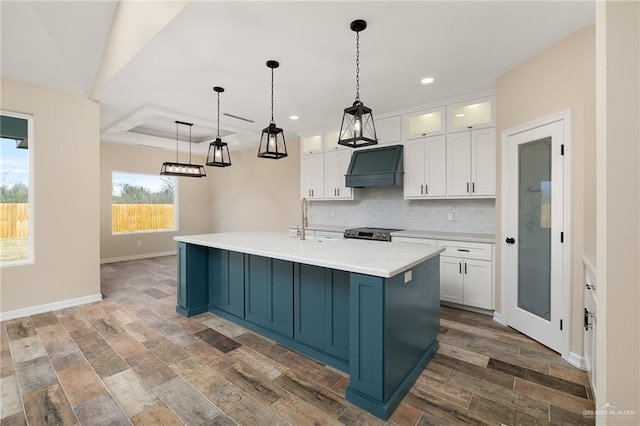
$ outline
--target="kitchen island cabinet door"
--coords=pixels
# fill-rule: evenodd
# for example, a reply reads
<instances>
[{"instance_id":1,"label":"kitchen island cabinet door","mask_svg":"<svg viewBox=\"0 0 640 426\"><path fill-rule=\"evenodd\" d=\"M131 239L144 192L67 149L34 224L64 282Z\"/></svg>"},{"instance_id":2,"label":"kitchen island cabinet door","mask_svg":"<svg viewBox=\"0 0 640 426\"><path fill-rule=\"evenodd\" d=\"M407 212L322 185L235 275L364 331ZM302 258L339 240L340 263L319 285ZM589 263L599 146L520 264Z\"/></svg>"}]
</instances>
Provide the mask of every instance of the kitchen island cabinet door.
<instances>
[{"instance_id":1,"label":"kitchen island cabinet door","mask_svg":"<svg viewBox=\"0 0 640 426\"><path fill-rule=\"evenodd\" d=\"M177 245L177 273L177 302L176 311L181 314L190 317L207 311L208 306L208 259L209 249L205 247L187 244L180 241Z\"/></svg>"},{"instance_id":2,"label":"kitchen island cabinet door","mask_svg":"<svg viewBox=\"0 0 640 426\"><path fill-rule=\"evenodd\" d=\"M209 259L209 283L210 287L209 298L209 304L221 310L244 319L244 254L242 253L218 249L211 249Z\"/></svg>"},{"instance_id":3,"label":"kitchen island cabinet door","mask_svg":"<svg viewBox=\"0 0 640 426\"><path fill-rule=\"evenodd\" d=\"M293 266L291 262L254 255L246 255L245 306L245 318L249 321L292 338L293 334Z\"/></svg>"}]
</instances>

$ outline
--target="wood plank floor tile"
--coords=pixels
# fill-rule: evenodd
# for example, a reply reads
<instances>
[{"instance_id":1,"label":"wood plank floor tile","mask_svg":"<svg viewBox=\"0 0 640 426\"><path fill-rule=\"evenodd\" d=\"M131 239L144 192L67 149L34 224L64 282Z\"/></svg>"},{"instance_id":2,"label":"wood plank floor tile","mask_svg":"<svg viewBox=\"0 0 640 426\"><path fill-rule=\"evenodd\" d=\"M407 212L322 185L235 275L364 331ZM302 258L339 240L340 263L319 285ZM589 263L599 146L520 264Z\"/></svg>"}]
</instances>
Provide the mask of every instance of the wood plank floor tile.
<instances>
[{"instance_id":1,"label":"wood plank floor tile","mask_svg":"<svg viewBox=\"0 0 640 426\"><path fill-rule=\"evenodd\" d=\"M515 424L516 410L512 407L487 399L475 393L468 408L472 411L477 412L477 413L506 425L510 425Z\"/></svg>"},{"instance_id":2,"label":"wood plank floor tile","mask_svg":"<svg viewBox=\"0 0 640 426\"><path fill-rule=\"evenodd\" d=\"M156 331L148 324L141 320L138 319L126 324L122 324L122 326L126 331L130 335L139 342L144 343L151 340L161 337L161 334Z\"/></svg>"},{"instance_id":3,"label":"wood plank floor tile","mask_svg":"<svg viewBox=\"0 0 640 426\"><path fill-rule=\"evenodd\" d=\"M287 423L271 411L261 405L238 388L232 385L228 385L210 396L210 400L235 422L241 425L286 425Z\"/></svg>"},{"instance_id":4,"label":"wood plank floor tile","mask_svg":"<svg viewBox=\"0 0 640 426\"><path fill-rule=\"evenodd\" d=\"M78 420L67 399L60 385L57 384L24 396L24 403L25 411L28 423L34 425L79 425Z\"/></svg>"},{"instance_id":5,"label":"wood plank floor tile","mask_svg":"<svg viewBox=\"0 0 640 426\"><path fill-rule=\"evenodd\" d=\"M92 329L91 325L79 312L74 312L68 315L58 317L59 321L69 333L70 333L84 329Z\"/></svg>"},{"instance_id":6,"label":"wood plank floor tile","mask_svg":"<svg viewBox=\"0 0 640 426\"><path fill-rule=\"evenodd\" d=\"M61 323L55 324L39 328L37 333L45 346L60 343L69 342L73 340L70 335Z\"/></svg>"},{"instance_id":7,"label":"wood plank floor tile","mask_svg":"<svg viewBox=\"0 0 640 426\"><path fill-rule=\"evenodd\" d=\"M53 325L59 323L58 318L51 312L47 312L40 314L30 316L31 320L36 329L47 326Z\"/></svg>"},{"instance_id":8,"label":"wood plank floor tile","mask_svg":"<svg viewBox=\"0 0 640 426\"><path fill-rule=\"evenodd\" d=\"M286 390L292 393L301 399L319 408L334 417L338 417L346 409L347 405L344 399L339 397L334 393L303 378L290 371L289 371L274 380L274 382Z\"/></svg>"},{"instance_id":9,"label":"wood plank floor tile","mask_svg":"<svg viewBox=\"0 0 640 426\"><path fill-rule=\"evenodd\" d=\"M445 382L448 376L452 369L441 364L434 360L431 360L421 374L436 380L443 382Z\"/></svg>"},{"instance_id":10,"label":"wood plank floor tile","mask_svg":"<svg viewBox=\"0 0 640 426\"><path fill-rule=\"evenodd\" d=\"M79 365L58 371L58 377L67 396L71 405L75 406L98 396L107 391L101 380L96 374L88 363L84 363Z\"/></svg>"},{"instance_id":11,"label":"wood plank floor tile","mask_svg":"<svg viewBox=\"0 0 640 426\"><path fill-rule=\"evenodd\" d=\"M553 364L554 365L550 365L549 372L550 375L556 377L575 383L577 383L589 387L590 385L589 378L586 372L573 367L570 368Z\"/></svg>"},{"instance_id":12,"label":"wood plank floor tile","mask_svg":"<svg viewBox=\"0 0 640 426\"><path fill-rule=\"evenodd\" d=\"M418 390L415 393L411 392L405 397L404 402L424 412L417 424L420 425L454 425L463 424L486 425L498 426L500 423L485 417L475 412L465 409L442 399L425 394Z\"/></svg>"},{"instance_id":13,"label":"wood plank floor tile","mask_svg":"<svg viewBox=\"0 0 640 426\"><path fill-rule=\"evenodd\" d=\"M178 375L155 355L150 350L127 359L126 361L145 382L148 386L153 387L166 382L176 377Z\"/></svg>"},{"instance_id":14,"label":"wood plank floor tile","mask_svg":"<svg viewBox=\"0 0 640 426\"><path fill-rule=\"evenodd\" d=\"M56 371L62 370L86 362L86 359L79 349L73 341L64 342L53 344L46 346L47 353Z\"/></svg>"},{"instance_id":15,"label":"wood plank floor tile","mask_svg":"<svg viewBox=\"0 0 640 426\"><path fill-rule=\"evenodd\" d=\"M473 351L490 357L502 361L515 365L527 368L545 374L549 374L550 363L544 360L525 357L521 355L512 352L508 352L501 350L485 346L472 342L468 345L467 350Z\"/></svg>"},{"instance_id":16,"label":"wood plank floor tile","mask_svg":"<svg viewBox=\"0 0 640 426\"><path fill-rule=\"evenodd\" d=\"M8 340L11 341L18 340L24 338L34 336L37 334L34 326L29 317L27 317L8 321L7 320L5 324Z\"/></svg>"},{"instance_id":17,"label":"wood plank floor tile","mask_svg":"<svg viewBox=\"0 0 640 426\"><path fill-rule=\"evenodd\" d=\"M74 410L80 423L84 425L98 426L117 425L125 425L130 424L128 419L113 399L110 394L104 393L81 404L74 406Z\"/></svg>"},{"instance_id":18,"label":"wood plank floor tile","mask_svg":"<svg viewBox=\"0 0 640 426\"><path fill-rule=\"evenodd\" d=\"M273 353L272 357L281 364L286 366L291 370L295 372L302 377L308 378L321 385L327 388L331 388L342 379L342 375L328 368L324 365L312 359L305 356L289 350L278 345L270 348Z\"/></svg>"},{"instance_id":19,"label":"wood plank floor tile","mask_svg":"<svg viewBox=\"0 0 640 426\"><path fill-rule=\"evenodd\" d=\"M472 393L466 390L451 384L441 382L423 375L420 375L411 390L417 389L425 393L442 399L464 408L468 408L472 397Z\"/></svg>"},{"instance_id":20,"label":"wood plank floor tile","mask_svg":"<svg viewBox=\"0 0 640 426\"><path fill-rule=\"evenodd\" d=\"M112 335L106 336L105 339L107 342L115 351L119 355L124 359L126 359L142 353L149 350L141 343L126 333L119 333Z\"/></svg>"},{"instance_id":21,"label":"wood plank floor tile","mask_svg":"<svg viewBox=\"0 0 640 426\"><path fill-rule=\"evenodd\" d=\"M462 338L456 337L447 333L442 335L442 333L437 336L437 340L442 344L446 344L450 346L459 348L463 349L469 344L469 340Z\"/></svg>"},{"instance_id":22,"label":"wood plank floor tile","mask_svg":"<svg viewBox=\"0 0 640 426\"><path fill-rule=\"evenodd\" d=\"M285 372L287 368L281 364L265 356L254 350L244 346L240 347L227 353L228 357L247 366L265 378L272 380Z\"/></svg>"},{"instance_id":23,"label":"wood plank floor tile","mask_svg":"<svg viewBox=\"0 0 640 426\"><path fill-rule=\"evenodd\" d=\"M122 372L113 375L104 379L105 384L116 401L126 415L130 418L135 416L149 409L160 401L151 389L131 368Z\"/></svg>"},{"instance_id":24,"label":"wood plank floor tile","mask_svg":"<svg viewBox=\"0 0 640 426\"><path fill-rule=\"evenodd\" d=\"M422 411L402 401L393 413L389 420L393 423L402 426L414 426L419 420L422 415Z\"/></svg>"},{"instance_id":25,"label":"wood plank floor tile","mask_svg":"<svg viewBox=\"0 0 640 426\"><path fill-rule=\"evenodd\" d=\"M8 347L7 349L0 350L0 379L15 374L14 363L11 355L11 351Z\"/></svg>"},{"instance_id":26,"label":"wood plank floor tile","mask_svg":"<svg viewBox=\"0 0 640 426\"><path fill-rule=\"evenodd\" d=\"M463 331L471 334L499 340L500 336L504 334L496 330L486 328L482 328L459 322L442 318L440 320L440 325L446 327L450 329Z\"/></svg>"},{"instance_id":27,"label":"wood plank floor tile","mask_svg":"<svg viewBox=\"0 0 640 426\"><path fill-rule=\"evenodd\" d=\"M11 348L12 358L15 362L22 362L47 355L45 349L38 335L33 336L13 341L10 344Z\"/></svg>"},{"instance_id":28,"label":"wood plank floor tile","mask_svg":"<svg viewBox=\"0 0 640 426\"><path fill-rule=\"evenodd\" d=\"M22 395L26 395L57 384L58 380L53 367L47 356L43 356L38 358L15 364L16 374Z\"/></svg>"},{"instance_id":29,"label":"wood plank floor tile","mask_svg":"<svg viewBox=\"0 0 640 426\"><path fill-rule=\"evenodd\" d=\"M23 411L23 406L17 380L15 375L12 375L0 378L0 418L4 418L12 416L15 414Z\"/></svg>"},{"instance_id":30,"label":"wood plank floor tile","mask_svg":"<svg viewBox=\"0 0 640 426\"><path fill-rule=\"evenodd\" d=\"M187 353L214 370L214 371L219 372L231 366L235 361L228 357L222 352L205 342L199 340L199 342L184 348Z\"/></svg>"},{"instance_id":31,"label":"wood plank floor tile","mask_svg":"<svg viewBox=\"0 0 640 426\"><path fill-rule=\"evenodd\" d=\"M485 355L480 354L443 343L440 343L438 351L439 354L460 360L469 363L477 365L481 367L486 367L489 361L489 357Z\"/></svg>"},{"instance_id":32,"label":"wood plank floor tile","mask_svg":"<svg viewBox=\"0 0 640 426\"><path fill-rule=\"evenodd\" d=\"M363 426L367 425L376 426L383 426L386 422L359 408L350 404L338 418L338 421L343 424L349 426Z\"/></svg>"},{"instance_id":33,"label":"wood plank floor tile","mask_svg":"<svg viewBox=\"0 0 640 426\"><path fill-rule=\"evenodd\" d=\"M591 425L595 425L595 416L587 415L580 413L575 413L556 406L551 403L550 410L550 420L552 424L556 424L570 426ZM620 421L620 423L625 423L624 421ZM614 420L612 423L616 421Z\"/></svg>"},{"instance_id":34,"label":"wood plank floor tile","mask_svg":"<svg viewBox=\"0 0 640 426\"><path fill-rule=\"evenodd\" d=\"M586 399L565 393L561 391L531 382L518 378L516 378L514 389L515 391L546 402L557 405L561 405L565 409L580 414L585 410L594 410L594 402Z\"/></svg>"},{"instance_id":35,"label":"wood plank floor tile","mask_svg":"<svg viewBox=\"0 0 640 426\"><path fill-rule=\"evenodd\" d=\"M224 353L226 353L237 348L241 346L241 344L216 331L212 329L207 329L200 332L195 333L195 336L199 338L205 342L213 346L217 349Z\"/></svg>"},{"instance_id":36,"label":"wood plank floor tile","mask_svg":"<svg viewBox=\"0 0 640 426\"><path fill-rule=\"evenodd\" d=\"M171 411L173 411L185 424L202 424L213 419L221 413L220 410L188 384L181 377L176 377L153 388L153 389Z\"/></svg>"},{"instance_id":37,"label":"wood plank floor tile","mask_svg":"<svg viewBox=\"0 0 640 426\"><path fill-rule=\"evenodd\" d=\"M553 356L557 356L558 354L545 346L531 339L526 336L519 334L515 334L503 333L499 336L499 340L509 343L517 345L524 348L527 348L534 351Z\"/></svg>"},{"instance_id":38,"label":"wood plank floor tile","mask_svg":"<svg viewBox=\"0 0 640 426\"><path fill-rule=\"evenodd\" d=\"M112 349L111 352L87 359L100 378L104 379L105 378L128 369L129 367Z\"/></svg>"},{"instance_id":39,"label":"wood plank floor tile","mask_svg":"<svg viewBox=\"0 0 640 426\"><path fill-rule=\"evenodd\" d=\"M480 395L485 398L513 408L541 419L549 419L549 405L546 401L542 401L495 384L452 370L447 382L476 394Z\"/></svg>"},{"instance_id":40,"label":"wood plank floor tile","mask_svg":"<svg viewBox=\"0 0 640 426\"><path fill-rule=\"evenodd\" d=\"M239 325L233 323L223 318L219 317L214 317L203 321L203 324L210 328L215 330L220 333L232 339L241 335L249 331L247 329Z\"/></svg>"},{"instance_id":41,"label":"wood plank floor tile","mask_svg":"<svg viewBox=\"0 0 640 426\"><path fill-rule=\"evenodd\" d=\"M438 353L435 354L433 359L440 364L450 368L454 371L460 372L473 377L495 384L502 386L508 389L513 389L514 377L504 373L478 366L478 365L470 363Z\"/></svg>"},{"instance_id":42,"label":"wood plank floor tile","mask_svg":"<svg viewBox=\"0 0 640 426\"><path fill-rule=\"evenodd\" d=\"M27 426L26 418L25 418L24 414L21 410L20 412L15 414L11 416L1 418L0 421L0 425L3 426Z\"/></svg>"},{"instance_id":43,"label":"wood plank floor tile","mask_svg":"<svg viewBox=\"0 0 640 426\"><path fill-rule=\"evenodd\" d=\"M90 322L96 331L104 338L112 335L124 333L124 329L119 326L114 320L105 313L105 317Z\"/></svg>"},{"instance_id":44,"label":"wood plank floor tile","mask_svg":"<svg viewBox=\"0 0 640 426\"><path fill-rule=\"evenodd\" d=\"M164 337L160 337L143 343L144 345L163 361L166 363L178 361L182 359L186 358L190 355L179 346Z\"/></svg>"},{"instance_id":45,"label":"wood plank floor tile","mask_svg":"<svg viewBox=\"0 0 640 426\"><path fill-rule=\"evenodd\" d=\"M343 397L345 397L345 393L350 383L350 381L349 377L343 377L334 385L333 385L330 389L334 391L339 395Z\"/></svg>"},{"instance_id":46,"label":"wood plank floor tile","mask_svg":"<svg viewBox=\"0 0 640 426\"><path fill-rule=\"evenodd\" d=\"M9 341L6 330L5 322L0 322L0 351L3 350L9 349Z\"/></svg>"},{"instance_id":47,"label":"wood plank floor tile","mask_svg":"<svg viewBox=\"0 0 640 426\"><path fill-rule=\"evenodd\" d=\"M157 299L167 297L170 295L168 294L155 288L150 288L146 290L144 290L144 293L148 294L153 297Z\"/></svg>"},{"instance_id":48,"label":"wood plank floor tile","mask_svg":"<svg viewBox=\"0 0 640 426\"><path fill-rule=\"evenodd\" d=\"M511 352L515 354L519 354L520 346L513 344L504 342L497 339L479 335L461 330L452 329L447 334L448 336L466 339L471 347L487 347L507 352ZM473 351L468 347L466 348Z\"/></svg>"},{"instance_id":49,"label":"wood plank floor tile","mask_svg":"<svg viewBox=\"0 0 640 426\"><path fill-rule=\"evenodd\" d=\"M219 373L227 380L232 383L250 396L255 399L263 405L268 407L283 396L285 392L273 382L260 376L240 363L236 363Z\"/></svg>"},{"instance_id":50,"label":"wood plank floor tile","mask_svg":"<svg viewBox=\"0 0 640 426\"><path fill-rule=\"evenodd\" d=\"M283 397L270 406L270 410L274 412L283 419L292 425L307 425L311 426L316 425L340 425L342 423L323 411L291 394L286 393Z\"/></svg>"},{"instance_id":51,"label":"wood plank floor tile","mask_svg":"<svg viewBox=\"0 0 640 426\"><path fill-rule=\"evenodd\" d=\"M168 364L171 369L197 390L206 397L216 392L229 384L229 382L199 361L192 357L188 357L172 363Z\"/></svg>"},{"instance_id":52,"label":"wood plank floor tile","mask_svg":"<svg viewBox=\"0 0 640 426\"><path fill-rule=\"evenodd\" d=\"M488 368L503 372L529 381L586 399L587 397L585 386L568 381L522 367L518 366L495 359L491 359L488 365Z\"/></svg>"},{"instance_id":53,"label":"wood plank floor tile","mask_svg":"<svg viewBox=\"0 0 640 426\"><path fill-rule=\"evenodd\" d=\"M143 412L138 414L130 419L134 426L155 426L159 425L166 426L181 426L184 424L172 411L168 409L164 403L158 402Z\"/></svg>"}]
</instances>

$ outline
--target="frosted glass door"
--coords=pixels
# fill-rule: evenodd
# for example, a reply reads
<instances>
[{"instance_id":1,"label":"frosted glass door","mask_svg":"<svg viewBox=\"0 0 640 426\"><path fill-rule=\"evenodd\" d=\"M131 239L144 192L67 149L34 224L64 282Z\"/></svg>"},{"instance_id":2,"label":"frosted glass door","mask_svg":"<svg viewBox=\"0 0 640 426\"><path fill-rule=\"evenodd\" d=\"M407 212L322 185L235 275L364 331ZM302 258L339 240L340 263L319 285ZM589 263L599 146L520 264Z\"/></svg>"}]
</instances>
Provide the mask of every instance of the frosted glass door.
<instances>
[{"instance_id":1,"label":"frosted glass door","mask_svg":"<svg viewBox=\"0 0 640 426\"><path fill-rule=\"evenodd\" d=\"M546 320L550 320L551 306L551 160L551 137L519 145L519 185L520 191L518 203L518 233L519 237L518 252L518 294L517 299L518 307Z\"/></svg>"}]
</instances>

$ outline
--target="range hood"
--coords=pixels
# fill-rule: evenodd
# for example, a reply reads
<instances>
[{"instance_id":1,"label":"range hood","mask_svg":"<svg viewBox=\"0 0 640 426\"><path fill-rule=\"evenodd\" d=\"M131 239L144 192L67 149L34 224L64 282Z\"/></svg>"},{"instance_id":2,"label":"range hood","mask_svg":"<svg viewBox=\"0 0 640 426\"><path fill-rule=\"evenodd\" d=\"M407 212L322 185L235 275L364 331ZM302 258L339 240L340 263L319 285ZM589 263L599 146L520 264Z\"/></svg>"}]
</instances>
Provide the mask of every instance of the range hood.
<instances>
[{"instance_id":1,"label":"range hood","mask_svg":"<svg viewBox=\"0 0 640 426\"><path fill-rule=\"evenodd\" d=\"M358 150L353 152L347 174L345 175L346 187L361 187L402 185L403 181L403 145L392 145L368 149Z\"/></svg>"}]
</instances>

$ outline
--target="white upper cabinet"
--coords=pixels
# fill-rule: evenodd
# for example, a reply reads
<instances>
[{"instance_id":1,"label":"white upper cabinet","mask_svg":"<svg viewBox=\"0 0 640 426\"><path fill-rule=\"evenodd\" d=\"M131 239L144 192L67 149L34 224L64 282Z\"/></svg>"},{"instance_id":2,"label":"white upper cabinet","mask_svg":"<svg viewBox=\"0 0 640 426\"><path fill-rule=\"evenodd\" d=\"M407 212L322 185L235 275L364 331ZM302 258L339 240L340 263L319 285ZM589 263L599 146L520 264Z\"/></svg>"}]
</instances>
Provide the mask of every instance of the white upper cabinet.
<instances>
[{"instance_id":1,"label":"white upper cabinet","mask_svg":"<svg viewBox=\"0 0 640 426\"><path fill-rule=\"evenodd\" d=\"M495 128L484 129L448 134L447 139L447 195L454 197L495 197Z\"/></svg>"},{"instance_id":2,"label":"white upper cabinet","mask_svg":"<svg viewBox=\"0 0 640 426\"><path fill-rule=\"evenodd\" d=\"M411 199L429 198L438 197L442 198L446 196L446 144L445 135L413 140L405 142L404 147L404 167L405 171L404 180L404 197Z\"/></svg>"},{"instance_id":3,"label":"white upper cabinet","mask_svg":"<svg viewBox=\"0 0 640 426\"><path fill-rule=\"evenodd\" d=\"M402 123L401 116L394 116L392 117L383 118L375 121L376 132L379 144L388 144L399 143L402 139L402 135L401 131L402 127Z\"/></svg>"},{"instance_id":4,"label":"white upper cabinet","mask_svg":"<svg viewBox=\"0 0 640 426\"><path fill-rule=\"evenodd\" d=\"M324 149L326 153L332 150L345 149L351 149L351 148L338 144L340 129L333 129L335 130L324 131Z\"/></svg>"},{"instance_id":5,"label":"white upper cabinet","mask_svg":"<svg viewBox=\"0 0 640 426\"><path fill-rule=\"evenodd\" d=\"M300 137L301 151L302 155L310 154L314 154L323 152L323 136L321 132L307 135Z\"/></svg>"},{"instance_id":6,"label":"white upper cabinet","mask_svg":"<svg viewBox=\"0 0 640 426\"><path fill-rule=\"evenodd\" d=\"M301 157L301 198L314 199L323 199L325 191L324 188L324 176L325 172L324 167L324 162L325 158L324 153L319 153L317 154L305 155Z\"/></svg>"},{"instance_id":7,"label":"white upper cabinet","mask_svg":"<svg viewBox=\"0 0 640 426\"><path fill-rule=\"evenodd\" d=\"M439 107L403 115L403 140L409 140L422 137L443 134L445 133L445 107Z\"/></svg>"},{"instance_id":8,"label":"white upper cabinet","mask_svg":"<svg viewBox=\"0 0 640 426\"><path fill-rule=\"evenodd\" d=\"M455 104L447 105L447 132L452 132L465 131L471 129L477 129L495 126L495 99L492 95L491 97L482 98Z\"/></svg>"},{"instance_id":9,"label":"white upper cabinet","mask_svg":"<svg viewBox=\"0 0 640 426\"><path fill-rule=\"evenodd\" d=\"M325 190L324 188L325 199L344 199L348 200L353 199L353 189L345 186L345 176L350 163L352 153L351 149L344 150L340 149L325 153Z\"/></svg>"}]
</instances>

